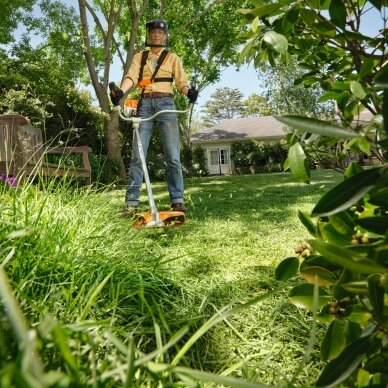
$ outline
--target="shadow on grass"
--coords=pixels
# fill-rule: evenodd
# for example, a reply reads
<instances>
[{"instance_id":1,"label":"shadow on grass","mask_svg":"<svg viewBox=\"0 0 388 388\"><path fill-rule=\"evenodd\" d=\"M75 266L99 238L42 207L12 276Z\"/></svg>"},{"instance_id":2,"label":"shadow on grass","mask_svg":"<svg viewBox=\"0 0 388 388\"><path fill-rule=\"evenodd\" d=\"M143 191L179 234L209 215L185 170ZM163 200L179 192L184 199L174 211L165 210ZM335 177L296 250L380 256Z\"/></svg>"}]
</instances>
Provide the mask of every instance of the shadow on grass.
<instances>
[{"instance_id":1,"label":"shadow on grass","mask_svg":"<svg viewBox=\"0 0 388 388\"><path fill-rule=\"evenodd\" d=\"M182 322L191 322L191 334L218 309L230 303L242 303L258 295L274 289L276 283L273 279L274 266L261 259L262 251L270 251L271 237L287 239L283 232L296 220L298 208L308 212L321 196L340 179L341 175L333 171L313 171L313 182L309 185L296 182L291 175L286 173L227 177L225 176L186 180L186 203L190 209L186 224L179 228L154 231L142 230L138 232L151 255L157 253L163 263L163 256L169 270L164 281L171 292L171 303L160 305L161 314L173 319L170 330L177 329ZM296 360L302 356L309 329L305 317L296 313L294 308L287 303L284 295L270 300L264 307L254 307L249 311L231 319L233 327L229 329L222 324L202 337L190 352L190 366L216 371L233 362L245 359L243 354L249 354L256 363L265 359L273 382L279 382L281 378L276 372L276 368L295 368ZM168 204L166 184L154 184L155 196L158 204ZM179 299L179 289L182 290L183 299ZM175 259L180 262L175 266ZM159 210L165 210L161 205ZM273 367L268 367L269 362Z\"/></svg>"},{"instance_id":2,"label":"shadow on grass","mask_svg":"<svg viewBox=\"0 0 388 388\"><path fill-rule=\"evenodd\" d=\"M307 197L317 199L330 187L340 179L341 175L331 170L314 170L312 174L313 178L310 185L297 182L289 173L266 174L235 176L218 176L202 178L186 179L186 203L190 209L188 216L189 221L201 221L211 219L225 220L232 218L244 217L244 221L248 223L253 222L259 217L267 217L276 219L277 213L281 212L283 217L291 215L291 209L294 204L303 203L303 198ZM164 183L159 183L154 186L155 198L159 204L168 203L167 189Z\"/></svg>"}]
</instances>

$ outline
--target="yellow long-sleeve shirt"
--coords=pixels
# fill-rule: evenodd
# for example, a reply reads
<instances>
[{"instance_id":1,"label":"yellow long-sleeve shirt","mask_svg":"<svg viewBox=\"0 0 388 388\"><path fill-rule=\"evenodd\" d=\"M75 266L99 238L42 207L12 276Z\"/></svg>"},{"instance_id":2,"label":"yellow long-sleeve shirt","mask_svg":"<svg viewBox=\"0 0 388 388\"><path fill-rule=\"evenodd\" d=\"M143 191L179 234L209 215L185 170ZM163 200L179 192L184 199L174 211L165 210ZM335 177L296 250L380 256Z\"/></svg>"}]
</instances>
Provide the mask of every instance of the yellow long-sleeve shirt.
<instances>
[{"instance_id":1,"label":"yellow long-sleeve shirt","mask_svg":"<svg viewBox=\"0 0 388 388\"><path fill-rule=\"evenodd\" d=\"M187 79L181 60L177 54L170 52L161 65L155 78L173 78L178 91L181 92L184 87L189 85ZM154 67L163 49L160 49L157 53L153 53L150 49L146 63L143 70L143 80L150 79L154 71ZM139 79L139 72L141 64L142 52L140 52L135 55L129 70L125 77L125 78L129 78L133 81L134 85L138 85ZM171 82L155 82L146 86L144 92L147 93L156 92L173 93L173 87Z\"/></svg>"}]
</instances>

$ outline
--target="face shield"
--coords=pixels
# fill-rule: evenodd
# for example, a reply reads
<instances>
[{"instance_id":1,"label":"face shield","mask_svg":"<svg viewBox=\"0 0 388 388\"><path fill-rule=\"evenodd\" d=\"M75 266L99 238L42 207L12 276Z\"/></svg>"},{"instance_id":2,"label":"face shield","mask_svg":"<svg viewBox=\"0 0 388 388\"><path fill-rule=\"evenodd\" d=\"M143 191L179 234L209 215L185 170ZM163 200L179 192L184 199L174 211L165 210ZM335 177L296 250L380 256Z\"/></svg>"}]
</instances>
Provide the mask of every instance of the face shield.
<instances>
[{"instance_id":1,"label":"face shield","mask_svg":"<svg viewBox=\"0 0 388 388\"><path fill-rule=\"evenodd\" d=\"M145 45L149 47L168 47L168 26L166 22L161 19L156 19L146 23L146 34Z\"/></svg>"}]
</instances>

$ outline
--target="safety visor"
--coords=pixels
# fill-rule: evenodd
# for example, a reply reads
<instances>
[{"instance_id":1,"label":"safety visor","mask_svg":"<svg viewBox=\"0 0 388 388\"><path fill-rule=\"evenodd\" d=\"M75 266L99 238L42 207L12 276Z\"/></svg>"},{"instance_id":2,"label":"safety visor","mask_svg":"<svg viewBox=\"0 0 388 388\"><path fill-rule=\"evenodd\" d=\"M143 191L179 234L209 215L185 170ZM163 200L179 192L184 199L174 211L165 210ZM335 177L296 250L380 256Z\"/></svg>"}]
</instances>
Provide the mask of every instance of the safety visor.
<instances>
[{"instance_id":1,"label":"safety visor","mask_svg":"<svg viewBox=\"0 0 388 388\"><path fill-rule=\"evenodd\" d=\"M156 19L146 23L146 34L145 45L149 47L168 47L168 28L167 23L160 19Z\"/></svg>"}]
</instances>

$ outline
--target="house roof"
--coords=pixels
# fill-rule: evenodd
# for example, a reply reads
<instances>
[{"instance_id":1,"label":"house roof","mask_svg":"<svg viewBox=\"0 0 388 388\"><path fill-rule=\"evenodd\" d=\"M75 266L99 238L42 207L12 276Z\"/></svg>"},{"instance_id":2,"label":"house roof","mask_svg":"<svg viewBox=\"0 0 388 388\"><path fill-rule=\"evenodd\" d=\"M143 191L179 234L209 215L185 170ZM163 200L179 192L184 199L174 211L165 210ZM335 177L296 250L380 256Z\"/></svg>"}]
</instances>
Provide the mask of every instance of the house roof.
<instances>
[{"instance_id":1,"label":"house roof","mask_svg":"<svg viewBox=\"0 0 388 388\"><path fill-rule=\"evenodd\" d=\"M225 119L218 124L195 134L191 138L191 142L194 143L220 141L231 142L243 140L276 140L285 138L286 132L283 130L284 124L275 119L273 116L262 116L260 117Z\"/></svg>"}]
</instances>

